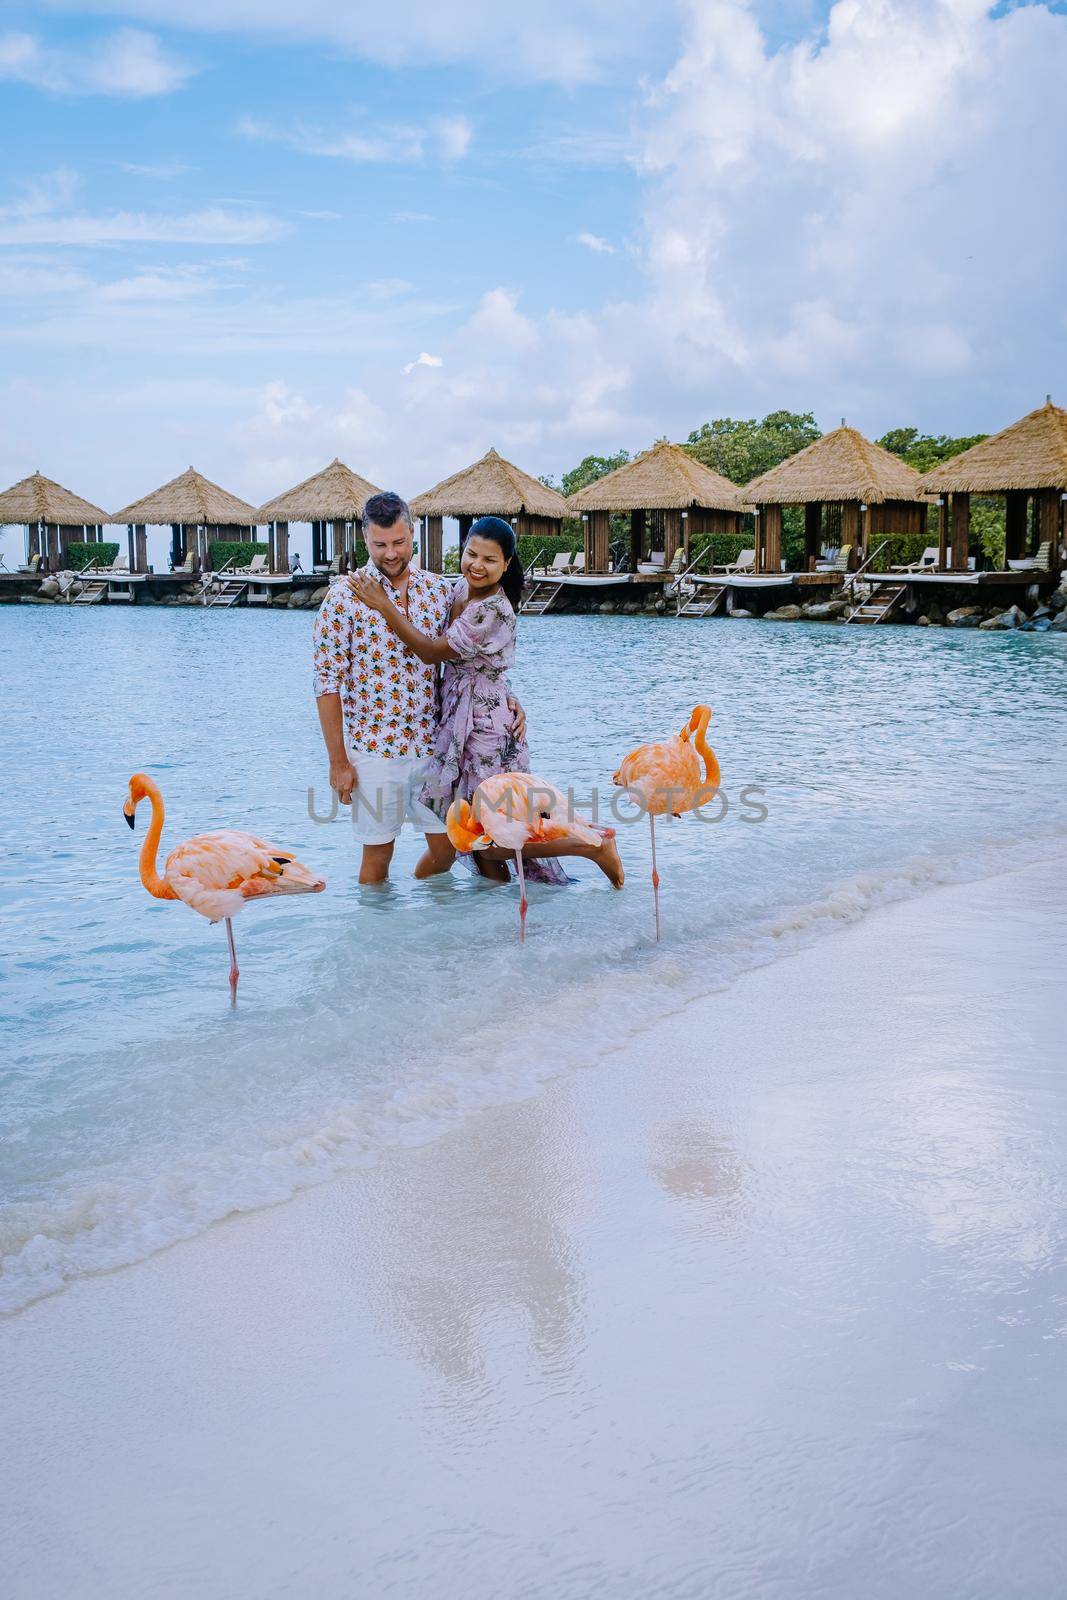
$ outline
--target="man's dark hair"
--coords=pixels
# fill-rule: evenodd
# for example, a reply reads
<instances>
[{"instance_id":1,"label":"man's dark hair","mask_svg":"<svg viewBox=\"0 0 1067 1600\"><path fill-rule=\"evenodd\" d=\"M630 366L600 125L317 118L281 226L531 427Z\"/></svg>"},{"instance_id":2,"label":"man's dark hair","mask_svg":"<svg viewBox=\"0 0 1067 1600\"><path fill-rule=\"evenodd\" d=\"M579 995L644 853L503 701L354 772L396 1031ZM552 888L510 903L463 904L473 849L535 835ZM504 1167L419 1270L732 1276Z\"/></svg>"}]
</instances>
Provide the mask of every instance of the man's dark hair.
<instances>
[{"instance_id":1,"label":"man's dark hair","mask_svg":"<svg viewBox=\"0 0 1067 1600\"><path fill-rule=\"evenodd\" d=\"M397 521L402 519L411 530L414 526L409 505L394 491L385 491L372 496L366 501L362 516L362 526L365 537L372 525L387 529L393 527Z\"/></svg>"}]
</instances>

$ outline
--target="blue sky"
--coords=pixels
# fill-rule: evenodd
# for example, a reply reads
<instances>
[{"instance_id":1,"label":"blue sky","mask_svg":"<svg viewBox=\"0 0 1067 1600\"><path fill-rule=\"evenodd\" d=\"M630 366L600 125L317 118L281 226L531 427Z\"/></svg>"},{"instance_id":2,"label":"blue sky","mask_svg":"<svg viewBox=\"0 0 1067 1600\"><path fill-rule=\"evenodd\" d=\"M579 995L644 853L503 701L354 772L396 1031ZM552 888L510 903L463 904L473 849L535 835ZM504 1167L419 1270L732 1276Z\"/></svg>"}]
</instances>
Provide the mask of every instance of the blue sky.
<instances>
[{"instance_id":1,"label":"blue sky","mask_svg":"<svg viewBox=\"0 0 1067 1600\"><path fill-rule=\"evenodd\" d=\"M534 472L559 473L590 450L636 449L720 415L813 408L824 427L845 415L872 434L902 422L952 432L1000 426L1064 386L1062 187L1067 20L1060 5L989 6L981 0L683 0L652 6L613 0L530 0L519 11L496 4L309 0L299 11L276 0L185 0L180 30L165 0L0 7L0 339L0 479L6 484L37 467L112 509L190 464L256 502L340 455L369 478L415 493L494 445Z\"/></svg>"}]
</instances>

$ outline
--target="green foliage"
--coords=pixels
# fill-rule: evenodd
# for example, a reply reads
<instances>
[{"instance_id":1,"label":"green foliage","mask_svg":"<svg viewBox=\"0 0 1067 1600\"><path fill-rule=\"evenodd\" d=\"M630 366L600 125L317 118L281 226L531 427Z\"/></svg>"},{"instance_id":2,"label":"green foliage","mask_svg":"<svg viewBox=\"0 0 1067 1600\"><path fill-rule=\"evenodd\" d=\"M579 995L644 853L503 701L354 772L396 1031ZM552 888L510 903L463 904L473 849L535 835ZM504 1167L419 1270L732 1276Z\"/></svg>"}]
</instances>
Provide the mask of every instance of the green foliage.
<instances>
[{"instance_id":1,"label":"green foliage","mask_svg":"<svg viewBox=\"0 0 1067 1600\"><path fill-rule=\"evenodd\" d=\"M216 540L209 543L209 557L213 571L219 571L228 563L237 568L248 566L255 555L268 553L270 547L265 543L246 541L236 541Z\"/></svg>"},{"instance_id":2,"label":"green foliage","mask_svg":"<svg viewBox=\"0 0 1067 1600\"><path fill-rule=\"evenodd\" d=\"M80 571L91 563L95 563L100 566L111 566L118 554L120 546L118 542L89 543L80 541L72 541L68 546L68 559L71 570Z\"/></svg>"},{"instance_id":3,"label":"green foliage","mask_svg":"<svg viewBox=\"0 0 1067 1600\"><path fill-rule=\"evenodd\" d=\"M683 448L708 467L738 484L747 483L819 438L821 434L812 413L797 414L782 410L770 413L760 421L756 419L741 420L726 418L704 423L690 434Z\"/></svg>"},{"instance_id":4,"label":"green foliage","mask_svg":"<svg viewBox=\"0 0 1067 1600\"><path fill-rule=\"evenodd\" d=\"M735 562L743 549L752 549L752 536L743 534L695 535L690 550L690 561L699 561L698 570L707 572L713 566L722 566Z\"/></svg>"},{"instance_id":5,"label":"green foliage","mask_svg":"<svg viewBox=\"0 0 1067 1600\"><path fill-rule=\"evenodd\" d=\"M577 466L563 475L561 491L565 497L569 497L585 487L628 463L631 455L625 450L619 450L615 454L607 456L588 455Z\"/></svg>"},{"instance_id":6,"label":"green foliage","mask_svg":"<svg viewBox=\"0 0 1067 1600\"><path fill-rule=\"evenodd\" d=\"M925 473L942 462L951 458L986 438L986 434L956 437L921 434L915 427L904 427L890 430L875 442L890 452L897 455L918 472Z\"/></svg>"}]
</instances>

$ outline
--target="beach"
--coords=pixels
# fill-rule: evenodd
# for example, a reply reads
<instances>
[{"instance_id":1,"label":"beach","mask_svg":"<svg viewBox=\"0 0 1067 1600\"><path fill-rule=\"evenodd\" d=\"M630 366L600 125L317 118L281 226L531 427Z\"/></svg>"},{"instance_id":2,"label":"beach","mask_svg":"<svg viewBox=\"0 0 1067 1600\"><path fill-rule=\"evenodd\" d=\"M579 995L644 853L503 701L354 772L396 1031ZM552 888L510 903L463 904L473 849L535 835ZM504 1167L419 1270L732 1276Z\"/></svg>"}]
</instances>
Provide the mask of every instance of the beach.
<instances>
[{"instance_id":1,"label":"beach","mask_svg":"<svg viewBox=\"0 0 1067 1600\"><path fill-rule=\"evenodd\" d=\"M1060 1447L1065 1428L1063 962L1067 924L1062 854L1013 871L929 889L747 970L714 993L664 1006L616 1048L466 1116L436 1136L255 1214L234 1217L131 1267L82 1279L0 1323L2 1561L10 1600L318 1596L611 1597L746 1600L1050 1597L1060 1591L1067 1554Z\"/></svg>"}]
</instances>

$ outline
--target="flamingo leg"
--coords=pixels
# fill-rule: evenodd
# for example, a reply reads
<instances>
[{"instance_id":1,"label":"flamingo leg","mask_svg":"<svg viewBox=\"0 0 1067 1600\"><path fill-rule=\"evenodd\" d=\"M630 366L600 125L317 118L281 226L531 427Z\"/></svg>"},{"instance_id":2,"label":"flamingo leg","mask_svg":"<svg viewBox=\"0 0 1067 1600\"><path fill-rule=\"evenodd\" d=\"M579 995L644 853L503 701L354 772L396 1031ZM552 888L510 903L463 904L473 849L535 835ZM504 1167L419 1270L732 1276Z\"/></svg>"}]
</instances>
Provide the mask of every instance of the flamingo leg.
<instances>
[{"instance_id":1,"label":"flamingo leg","mask_svg":"<svg viewBox=\"0 0 1067 1600\"><path fill-rule=\"evenodd\" d=\"M519 848L515 853L520 891L520 942L524 942L525 934L525 927L528 905L522 852Z\"/></svg>"},{"instance_id":2,"label":"flamingo leg","mask_svg":"<svg viewBox=\"0 0 1067 1600\"><path fill-rule=\"evenodd\" d=\"M660 925L659 894L660 878L657 870L654 816L650 811L649 817L651 841L652 869L652 882L654 895L655 936L658 943L660 939Z\"/></svg>"},{"instance_id":3,"label":"flamingo leg","mask_svg":"<svg viewBox=\"0 0 1067 1600\"><path fill-rule=\"evenodd\" d=\"M239 975L233 933L232 920L229 916L225 920L231 963L229 977L232 1001L235 1001Z\"/></svg>"}]
</instances>

